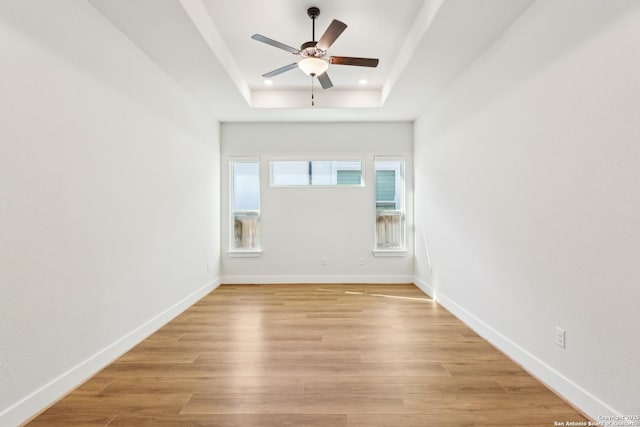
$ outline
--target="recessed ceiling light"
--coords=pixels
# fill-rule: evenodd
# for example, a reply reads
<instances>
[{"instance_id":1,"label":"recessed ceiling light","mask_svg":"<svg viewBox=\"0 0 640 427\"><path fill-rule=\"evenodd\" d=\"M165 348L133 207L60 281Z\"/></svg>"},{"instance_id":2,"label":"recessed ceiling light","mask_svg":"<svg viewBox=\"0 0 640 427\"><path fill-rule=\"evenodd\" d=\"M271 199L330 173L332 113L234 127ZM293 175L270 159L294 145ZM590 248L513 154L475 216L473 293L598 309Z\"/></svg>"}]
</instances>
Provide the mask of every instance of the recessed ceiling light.
<instances>
[{"instance_id":1,"label":"recessed ceiling light","mask_svg":"<svg viewBox=\"0 0 640 427\"><path fill-rule=\"evenodd\" d=\"M268 79L264 81L264 84L268 86L273 85L274 82L272 80Z\"/></svg>"},{"instance_id":2,"label":"recessed ceiling light","mask_svg":"<svg viewBox=\"0 0 640 427\"><path fill-rule=\"evenodd\" d=\"M368 82L368 80L366 79L361 79L357 82L361 85L366 85Z\"/></svg>"}]
</instances>

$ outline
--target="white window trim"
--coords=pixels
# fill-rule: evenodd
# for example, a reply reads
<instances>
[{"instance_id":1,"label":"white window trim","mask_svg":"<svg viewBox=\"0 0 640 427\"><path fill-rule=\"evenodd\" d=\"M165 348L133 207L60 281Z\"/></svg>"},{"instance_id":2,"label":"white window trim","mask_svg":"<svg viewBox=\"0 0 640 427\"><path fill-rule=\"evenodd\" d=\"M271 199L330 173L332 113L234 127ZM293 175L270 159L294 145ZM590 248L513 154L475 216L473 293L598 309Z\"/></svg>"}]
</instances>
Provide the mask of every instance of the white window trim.
<instances>
[{"instance_id":1,"label":"white window trim","mask_svg":"<svg viewBox=\"0 0 640 427\"><path fill-rule=\"evenodd\" d=\"M255 250L244 250L246 251L231 250L227 251L227 256L231 258L258 258L262 256L263 250L257 250L253 249Z\"/></svg>"},{"instance_id":2,"label":"white window trim","mask_svg":"<svg viewBox=\"0 0 640 427\"><path fill-rule=\"evenodd\" d=\"M404 256L408 253L406 245L407 245L406 214L406 200L405 196L406 190L406 158L403 156L374 156L373 161L373 195L374 218L377 218L376 199L376 181L375 177L376 171L376 162L402 162L402 168L401 172L402 176L402 181L400 199L401 209L399 210L402 214L402 247L398 248L377 248L378 242L377 228L374 223L374 247L372 250L372 255L379 257L400 257Z\"/></svg>"},{"instance_id":3,"label":"white window trim","mask_svg":"<svg viewBox=\"0 0 640 427\"><path fill-rule=\"evenodd\" d=\"M243 157L229 157L228 162L229 189L228 230L228 245L227 256L234 258L256 258L262 256L261 221L262 217L261 212L262 195L261 176L261 171L262 165L259 157ZM234 214L233 204L234 190L234 183L233 168L231 167L233 163L258 163L258 184L259 188L258 213L260 221L260 227L258 233L258 248L250 249L238 249L233 247L233 237L235 233L233 222Z\"/></svg>"},{"instance_id":4,"label":"white window trim","mask_svg":"<svg viewBox=\"0 0 640 427\"><path fill-rule=\"evenodd\" d=\"M408 251L405 249L374 249L373 251L372 249L372 254L377 257L403 257L407 255Z\"/></svg>"}]
</instances>

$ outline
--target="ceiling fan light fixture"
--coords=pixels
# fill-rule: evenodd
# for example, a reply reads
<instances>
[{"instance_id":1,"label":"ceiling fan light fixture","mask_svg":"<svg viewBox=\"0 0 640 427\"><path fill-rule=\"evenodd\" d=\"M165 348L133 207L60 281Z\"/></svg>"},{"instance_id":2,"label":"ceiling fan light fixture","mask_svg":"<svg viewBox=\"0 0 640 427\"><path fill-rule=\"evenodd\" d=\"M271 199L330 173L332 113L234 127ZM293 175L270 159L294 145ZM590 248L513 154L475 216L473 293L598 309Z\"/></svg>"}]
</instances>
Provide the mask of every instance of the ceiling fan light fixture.
<instances>
[{"instance_id":1,"label":"ceiling fan light fixture","mask_svg":"<svg viewBox=\"0 0 640 427\"><path fill-rule=\"evenodd\" d=\"M261 75L265 78L271 78L297 67L310 77L316 77L322 88L327 89L332 88L333 84L327 73L330 64L369 67L377 67L379 60L375 58L366 58L335 56L326 56L328 50L347 27L346 24L336 19L332 20L328 27L317 42L315 36L315 21L321 12L318 7L311 7L306 11L312 22L312 41L304 42L299 49L290 46L256 33L250 37L255 40L299 56L300 60ZM312 89L314 80L312 79Z\"/></svg>"},{"instance_id":2,"label":"ceiling fan light fixture","mask_svg":"<svg viewBox=\"0 0 640 427\"><path fill-rule=\"evenodd\" d=\"M328 62L322 59L314 57L306 57L298 62L298 67L306 74L310 76L319 76L326 72L328 68Z\"/></svg>"}]
</instances>

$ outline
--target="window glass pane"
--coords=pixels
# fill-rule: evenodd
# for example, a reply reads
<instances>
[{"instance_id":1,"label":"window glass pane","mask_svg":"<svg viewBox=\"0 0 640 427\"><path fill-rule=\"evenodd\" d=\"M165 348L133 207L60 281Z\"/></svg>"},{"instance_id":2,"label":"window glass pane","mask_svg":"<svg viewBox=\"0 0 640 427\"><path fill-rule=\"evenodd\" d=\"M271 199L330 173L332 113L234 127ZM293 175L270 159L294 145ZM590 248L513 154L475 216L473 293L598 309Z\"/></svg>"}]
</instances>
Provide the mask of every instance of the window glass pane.
<instances>
[{"instance_id":1,"label":"window glass pane","mask_svg":"<svg viewBox=\"0 0 640 427\"><path fill-rule=\"evenodd\" d=\"M259 212L236 212L233 214L234 246L237 249L259 249Z\"/></svg>"},{"instance_id":2,"label":"window glass pane","mask_svg":"<svg viewBox=\"0 0 640 427\"><path fill-rule=\"evenodd\" d=\"M232 250L252 250L259 249L260 201L260 188L259 165L259 161L238 161L230 161L231 179L231 188L230 201L231 209L229 245Z\"/></svg>"},{"instance_id":3,"label":"window glass pane","mask_svg":"<svg viewBox=\"0 0 640 427\"><path fill-rule=\"evenodd\" d=\"M332 173L332 185L362 185L362 161L331 161Z\"/></svg>"},{"instance_id":4,"label":"window glass pane","mask_svg":"<svg viewBox=\"0 0 640 427\"><path fill-rule=\"evenodd\" d=\"M271 162L272 177L272 186L320 186L353 185L357 186L362 185L362 161L319 161L315 160L313 161L275 161Z\"/></svg>"},{"instance_id":5,"label":"window glass pane","mask_svg":"<svg viewBox=\"0 0 640 427\"><path fill-rule=\"evenodd\" d=\"M276 161L271 162L272 170L272 185L277 186L288 186L309 185L310 173L310 163L307 161Z\"/></svg>"},{"instance_id":6,"label":"window glass pane","mask_svg":"<svg viewBox=\"0 0 640 427\"><path fill-rule=\"evenodd\" d=\"M404 248L404 217L402 196L404 183L403 176L404 160L375 160L376 230L376 249L389 249L398 250Z\"/></svg>"},{"instance_id":7,"label":"window glass pane","mask_svg":"<svg viewBox=\"0 0 640 427\"><path fill-rule=\"evenodd\" d=\"M256 162L235 162L232 164L233 170L233 211L259 211L259 206L260 185L259 180L259 164Z\"/></svg>"},{"instance_id":8,"label":"window glass pane","mask_svg":"<svg viewBox=\"0 0 640 427\"><path fill-rule=\"evenodd\" d=\"M331 185L336 183L332 183L332 161L312 161L308 163L312 166L310 167L311 185Z\"/></svg>"},{"instance_id":9,"label":"window glass pane","mask_svg":"<svg viewBox=\"0 0 640 427\"><path fill-rule=\"evenodd\" d=\"M376 170L376 208L395 209L396 207L395 201L396 187L396 172L393 170Z\"/></svg>"},{"instance_id":10,"label":"window glass pane","mask_svg":"<svg viewBox=\"0 0 640 427\"><path fill-rule=\"evenodd\" d=\"M381 209L393 209L398 210L402 209L401 203L402 203L403 167L404 162L401 159L396 161L375 161L375 168L376 194L376 206Z\"/></svg>"},{"instance_id":11,"label":"window glass pane","mask_svg":"<svg viewBox=\"0 0 640 427\"><path fill-rule=\"evenodd\" d=\"M403 244L402 233L402 213L397 211L378 211L376 215L377 247L381 249L391 249L402 248Z\"/></svg>"},{"instance_id":12,"label":"window glass pane","mask_svg":"<svg viewBox=\"0 0 640 427\"><path fill-rule=\"evenodd\" d=\"M361 185L361 171L341 170L337 170L337 185Z\"/></svg>"}]
</instances>

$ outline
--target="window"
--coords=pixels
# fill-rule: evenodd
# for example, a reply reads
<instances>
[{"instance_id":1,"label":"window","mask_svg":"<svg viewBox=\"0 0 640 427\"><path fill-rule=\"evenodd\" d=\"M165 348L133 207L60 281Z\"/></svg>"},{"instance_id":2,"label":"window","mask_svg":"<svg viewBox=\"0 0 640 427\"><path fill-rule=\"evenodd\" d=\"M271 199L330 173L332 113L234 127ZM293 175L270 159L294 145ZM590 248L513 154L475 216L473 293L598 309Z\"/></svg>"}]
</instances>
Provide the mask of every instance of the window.
<instances>
[{"instance_id":1,"label":"window","mask_svg":"<svg viewBox=\"0 0 640 427\"><path fill-rule=\"evenodd\" d=\"M389 158L375 158L375 188L376 230L375 234L376 250L404 251L405 247L404 206L404 160Z\"/></svg>"},{"instance_id":2,"label":"window","mask_svg":"<svg viewBox=\"0 0 640 427\"><path fill-rule=\"evenodd\" d=\"M231 211L230 251L259 251L260 247L260 194L259 161L255 159L236 159L230 161L231 189L230 193L231 197L230 203Z\"/></svg>"},{"instance_id":3,"label":"window","mask_svg":"<svg viewBox=\"0 0 640 427\"><path fill-rule=\"evenodd\" d=\"M271 186L363 186L362 171L362 161L358 160L336 161L332 160L324 161L312 161L271 161Z\"/></svg>"}]
</instances>

